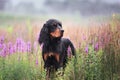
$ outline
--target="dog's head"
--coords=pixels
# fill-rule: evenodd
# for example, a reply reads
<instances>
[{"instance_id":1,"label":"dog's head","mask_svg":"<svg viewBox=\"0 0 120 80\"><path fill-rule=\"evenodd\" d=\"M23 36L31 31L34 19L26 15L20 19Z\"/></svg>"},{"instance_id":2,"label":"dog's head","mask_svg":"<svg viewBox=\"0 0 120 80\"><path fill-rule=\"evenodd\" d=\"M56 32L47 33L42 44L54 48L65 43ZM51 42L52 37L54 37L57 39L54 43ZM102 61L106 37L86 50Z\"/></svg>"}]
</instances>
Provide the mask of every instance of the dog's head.
<instances>
[{"instance_id":1,"label":"dog's head","mask_svg":"<svg viewBox=\"0 0 120 80\"><path fill-rule=\"evenodd\" d=\"M43 26L40 32L39 38L39 42L40 44L43 43L51 38L61 38L63 35L64 30L62 28L62 23L59 21L55 19L50 19L47 21L46 22Z\"/></svg>"}]
</instances>

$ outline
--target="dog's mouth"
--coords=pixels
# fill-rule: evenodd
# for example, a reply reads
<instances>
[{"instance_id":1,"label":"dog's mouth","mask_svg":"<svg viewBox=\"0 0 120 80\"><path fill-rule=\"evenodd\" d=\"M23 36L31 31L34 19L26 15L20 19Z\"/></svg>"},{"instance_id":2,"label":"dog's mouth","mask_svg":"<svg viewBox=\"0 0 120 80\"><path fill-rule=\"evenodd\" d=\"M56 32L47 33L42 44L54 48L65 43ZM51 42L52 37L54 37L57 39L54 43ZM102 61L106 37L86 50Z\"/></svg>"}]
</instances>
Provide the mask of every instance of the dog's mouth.
<instances>
[{"instance_id":1,"label":"dog's mouth","mask_svg":"<svg viewBox=\"0 0 120 80\"><path fill-rule=\"evenodd\" d=\"M54 30L56 31L51 32L50 35L55 38L58 38L63 36L64 30L62 29L57 28L57 29Z\"/></svg>"}]
</instances>

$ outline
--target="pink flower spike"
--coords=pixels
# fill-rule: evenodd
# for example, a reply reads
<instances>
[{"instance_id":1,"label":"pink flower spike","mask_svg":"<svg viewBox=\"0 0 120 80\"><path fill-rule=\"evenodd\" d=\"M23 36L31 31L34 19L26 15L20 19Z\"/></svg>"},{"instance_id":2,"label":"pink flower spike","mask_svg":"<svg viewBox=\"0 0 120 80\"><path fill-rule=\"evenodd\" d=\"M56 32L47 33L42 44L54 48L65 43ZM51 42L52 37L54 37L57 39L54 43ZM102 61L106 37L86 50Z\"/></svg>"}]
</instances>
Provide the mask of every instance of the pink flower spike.
<instances>
[{"instance_id":1,"label":"pink flower spike","mask_svg":"<svg viewBox=\"0 0 120 80\"><path fill-rule=\"evenodd\" d=\"M9 54L12 54L13 53L13 49L12 44L10 41L8 44L8 48Z\"/></svg>"},{"instance_id":2,"label":"pink flower spike","mask_svg":"<svg viewBox=\"0 0 120 80\"><path fill-rule=\"evenodd\" d=\"M17 52L17 48L15 44L13 47L13 53L16 53Z\"/></svg>"},{"instance_id":3,"label":"pink flower spike","mask_svg":"<svg viewBox=\"0 0 120 80\"><path fill-rule=\"evenodd\" d=\"M41 51L42 51L44 43L43 42L40 46Z\"/></svg>"},{"instance_id":4,"label":"pink flower spike","mask_svg":"<svg viewBox=\"0 0 120 80\"><path fill-rule=\"evenodd\" d=\"M31 42L29 42L31 41L27 42L27 52L31 52Z\"/></svg>"},{"instance_id":5,"label":"pink flower spike","mask_svg":"<svg viewBox=\"0 0 120 80\"><path fill-rule=\"evenodd\" d=\"M86 37L83 33L82 40L86 40Z\"/></svg>"},{"instance_id":6,"label":"pink flower spike","mask_svg":"<svg viewBox=\"0 0 120 80\"><path fill-rule=\"evenodd\" d=\"M88 53L89 51L88 44L85 48L85 52Z\"/></svg>"},{"instance_id":7,"label":"pink flower spike","mask_svg":"<svg viewBox=\"0 0 120 80\"><path fill-rule=\"evenodd\" d=\"M3 44L5 39L4 36L1 36L0 39L0 44Z\"/></svg>"},{"instance_id":8,"label":"pink flower spike","mask_svg":"<svg viewBox=\"0 0 120 80\"><path fill-rule=\"evenodd\" d=\"M5 57L6 57L7 53L7 48L5 44L3 44L3 48L0 53L0 56Z\"/></svg>"},{"instance_id":9,"label":"pink flower spike","mask_svg":"<svg viewBox=\"0 0 120 80\"><path fill-rule=\"evenodd\" d=\"M38 65L38 58L36 58L36 65Z\"/></svg>"},{"instance_id":10,"label":"pink flower spike","mask_svg":"<svg viewBox=\"0 0 120 80\"><path fill-rule=\"evenodd\" d=\"M72 52L71 49L70 45L69 47L68 45L67 53L68 57L70 57Z\"/></svg>"},{"instance_id":11,"label":"pink flower spike","mask_svg":"<svg viewBox=\"0 0 120 80\"><path fill-rule=\"evenodd\" d=\"M94 50L97 51L99 50L99 44L97 42L94 46Z\"/></svg>"},{"instance_id":12,"label":"pink flower spike","mask_svg":"<svg viewBox=\"0 0 120 80\"><path fill-rule=\"evenodd\" d=\"M3 46L0 42L0 50Z\"/></svg>"}]
</instances>

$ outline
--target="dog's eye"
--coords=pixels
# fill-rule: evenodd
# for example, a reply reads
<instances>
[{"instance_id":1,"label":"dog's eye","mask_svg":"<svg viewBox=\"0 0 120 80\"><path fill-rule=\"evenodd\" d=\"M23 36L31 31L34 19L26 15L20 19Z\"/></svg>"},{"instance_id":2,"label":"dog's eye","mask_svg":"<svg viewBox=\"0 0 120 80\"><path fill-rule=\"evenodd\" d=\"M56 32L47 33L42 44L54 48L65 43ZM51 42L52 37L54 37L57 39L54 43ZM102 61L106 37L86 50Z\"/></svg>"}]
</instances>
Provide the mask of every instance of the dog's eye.
<instances>
[{"instance_id":1,"label":"dog's eye","mask_svg":"<svg viewBox=\"0 0 120 80\"><path fill-rule=\"evenodd\" d=\"M58 25L62 27L62 25L60 24Z\"/></svg>"}]
</instances>

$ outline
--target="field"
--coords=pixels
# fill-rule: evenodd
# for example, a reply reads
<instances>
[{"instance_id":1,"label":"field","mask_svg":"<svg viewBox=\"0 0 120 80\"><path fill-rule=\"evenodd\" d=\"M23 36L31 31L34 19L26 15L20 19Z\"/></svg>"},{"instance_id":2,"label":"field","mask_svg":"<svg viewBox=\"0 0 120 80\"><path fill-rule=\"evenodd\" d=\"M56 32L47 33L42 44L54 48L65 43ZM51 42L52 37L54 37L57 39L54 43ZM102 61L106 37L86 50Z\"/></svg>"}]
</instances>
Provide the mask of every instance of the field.
<instances>
[{"instance_id":1,"label":"field","mask_svg":"<svg viewBox=\"0 0 120 80\"><path fill-rule=\"evenodd\" d=\"M120 15L116 14L114 14L108 17L102 17L104 16L98 17L90 18L86 20L83 18L79 16L69 17L71 16L55 16L52 18L56 18L62 21L63 27L65 31L64 36L68 38L72 41L75 46L76 50L76 58L68 59L68 63L63 76L58 75L62 70L60 70L55 74L58 76L54 76L54 80L120 80L120 67L119 69L120 63ZM41 54L41 46L39 46L38 42L38 38L40 30L42 26L45 22L47 20L51 17L49 16L37 16L33 17L25 16L15 16L0 14L0 80L45 80L45 76L46 74L43 68L43 62Z\"/></svg>"}]
</instances>

